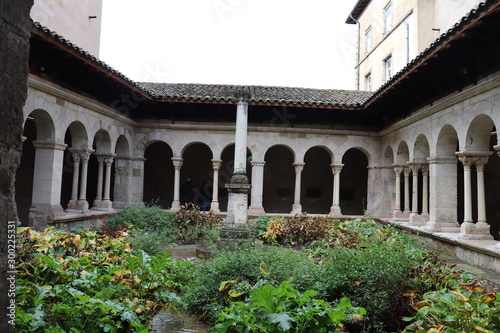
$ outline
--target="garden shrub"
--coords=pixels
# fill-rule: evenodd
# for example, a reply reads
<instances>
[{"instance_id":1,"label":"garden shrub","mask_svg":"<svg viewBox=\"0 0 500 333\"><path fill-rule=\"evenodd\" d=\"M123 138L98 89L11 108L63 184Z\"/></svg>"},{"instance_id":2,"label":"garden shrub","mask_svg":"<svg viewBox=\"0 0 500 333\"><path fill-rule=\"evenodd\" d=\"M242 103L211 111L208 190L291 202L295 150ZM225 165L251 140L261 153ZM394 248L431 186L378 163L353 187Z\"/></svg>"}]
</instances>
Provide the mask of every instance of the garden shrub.
<instances>
[{"instance_id":1,"label":"garden shrub","mask_svg":"<svg viewBox=\"0 0 500 333\"><path fill-rule=\"evenodd\" d=\"M333 220L325 217L312 217L305 214L298 214L289 219L286 219L282 217L275 217L268 220L265 233L261 235L262 239L271 244L290 245L305 244L325 237Z\"/></svg>"},{"instance_id":2,"label":"garden shrub","mask_svg":"<svg viewBox=\"0 0 500 333\"><path fill-rule=\"evenodd\" d=\"M128 233L133 235L145 233L156 233L158 236L163 238L162 242L168 242L172 241L174 234L174 224L176 220L176 214L163 209L161 207L154 205L148 206L127 206L108 218L107 219L104 226L111 229L126 228Z\"/></svg>"},{"instance_id":3,"label":"garden shrub","mask_svg":"<svg viewBox=\"0 0 500 333\"><path fill-rule=\"evenodd\" d=\"M244 246L238 249L230 251L223 250L217 253L214 258L196 267L195 278L191 286L186 287L183 294L188 304L188 308L195 313L200 315L206 312L205 319L214 322L218 312L229 305L233 301L218 291L221 283L228 280L240 282L240 288L249 289L259 283L267 283L278 285L286 280L290 280L290 285L300 291L304 291L315 287L319 266L307 258L307 254L290 250L274 249L267 251ZM269 273L264 276L261 270L261 262Z\"/></svg>"},{"instance_id":4,"label":"garden shrub","mask_svg":"<svg viewBox=\"0 0 500 333\"><path fill-rule=\"evenodd\" d=\"M190 204L187 206L182 206L180 211L176 213L175 226L175 239L189 243L193 243L197 241L202 241L208 243L215 242L219 237L219 228L221 220L213 211L203 212L200 209L197 205Z\"/></svg>"}]
</instances>

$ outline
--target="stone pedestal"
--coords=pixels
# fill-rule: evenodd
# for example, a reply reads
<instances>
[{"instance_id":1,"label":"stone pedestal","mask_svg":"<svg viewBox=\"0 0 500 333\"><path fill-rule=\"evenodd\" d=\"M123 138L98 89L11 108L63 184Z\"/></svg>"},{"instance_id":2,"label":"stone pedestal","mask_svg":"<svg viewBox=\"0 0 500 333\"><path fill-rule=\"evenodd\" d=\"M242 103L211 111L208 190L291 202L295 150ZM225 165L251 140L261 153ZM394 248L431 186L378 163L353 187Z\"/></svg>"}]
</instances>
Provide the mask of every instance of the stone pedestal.
<instances>
[{"instance_id":1,"label":"stone pedestal","mask_svg":"<svg viewBox=\"0 0 500 333\"><path fill-rule=\"evenodd\" d=\"M251 186L248 182L248 177L244 174L237 174L233 175L229 184L226 184L226 188L229 193L228 201L227 218L227 225L244 225L248 223L248 194L251 190Z\"/></svg>"}]
</instances>

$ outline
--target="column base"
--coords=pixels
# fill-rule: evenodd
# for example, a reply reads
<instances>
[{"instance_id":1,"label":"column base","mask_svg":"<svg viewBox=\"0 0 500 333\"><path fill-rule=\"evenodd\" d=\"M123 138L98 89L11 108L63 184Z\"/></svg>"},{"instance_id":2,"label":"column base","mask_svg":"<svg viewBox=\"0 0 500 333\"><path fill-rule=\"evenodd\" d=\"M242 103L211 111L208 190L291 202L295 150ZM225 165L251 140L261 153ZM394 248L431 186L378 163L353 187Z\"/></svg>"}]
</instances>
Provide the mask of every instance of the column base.
<instances>
[{"instance_id":1,"label":"column base","mask_svg":"<svg viewBox=\"0 0 500 333\"><path fill-rule=\"evenodd\" d=\"M302 212L302 208L301 204L293 204L291 213L289 213L293 215L300 214Z\"/></svg>"},{"instance_id":2,"label":"column base","mask_svg":"<svg viewBox=\"0 0 500 333\"><path fill-rule=\"evenodd\" d=\"M470 240L493 240L494 238L490 233L490 229L488 223L479 223L475 224L471 222L463 222L460 228L460 232L457 239Z\"/></svg>"},{"instance_id":3,"label":"column base","mask_svg":"<svg viewBox=\"0 0 500 333\"><path fill-rule=\"evenodd\" d=\"M261 206L250 206L248 210L248 214L255 217L264 216L266 213L263 207Z\"/></svg>"},{"instance_id":4,"label":"column base","mask_svg":"<svg viewBox=\"0 0 500 333\"><path fill-rule=\"evenodd\" d=\"M248 179L245 174L235 174L231 179L231 183L225 185L229 193L228 199L227 214L226 223L229 225L244 225L248 224L248 194L251 190L251 186L248 182Z\"/></svg>"},{"instance_id":5,"label":"column base","mask_svg":"<svg viewBox=\"0 0 500 333\"><path fill-rule=\"evenodd\" d=\"M94 201L93 205L91 210L104 211L113 211L113 203L109 200L105 200L101 201Z\"/></svg>"},{"instance_id":6,"label":"column base","mask_svg":"<svg viewBox=\"0 0 500 333\"><path fill-rule=\"evenodd\" d=\"M59 205L39 204L33 203L30 208L28 225L31 227L38 230L42 230L48 226L54 219L54 217L62 216L65 214L63 208Z\"/></svg>"},{"instance_id":7,"label":"column base","mask_svg":"<svg viewBox=\"0 0 500 333\"><path fill-rule=\"evenodd\" d=\"M402 211L400 210L395 210L393 214L393 218L396 219L405 219L409 217L404 215L406 214Z\"/></svg>"},{"instance_id":8,"label":"column base","mask_svg":"<svg viewBox=\"0 0 500 333\"><path fill-rule=\"evenodd\" d=\"M214 212L215 213L220 213L219 202L217 201L212 201L211 203L210 210Z\"/></svg>"},{"instance_id":9,"label":"column base","mask_svg":"<svg viewBox=\"0 0 500 333\"><path fill-rule=\"evenodd\" d=\"M429 218L428 214L424 215L421 215L417 213L411 213L409 217L409 225L414 226L425 226L427 221L429 220Z\"/></svg>"},{"instance_id":10,"label":"column base","mask_svg":"<svg viewBox=\"0 0 500 333\"><path fill-rule=\"evenodd\" d=\"M79 201L70 201L66 210L66 213L82 213L89 210L89 205L87 201L83 201L77 200Z\"/></svg>"},{"instance_id":11,"label":"column base","mask_svg":"<svg viewBox=\"0 0 500 333\"><path fill-rule=\"evenodd\" d=\"M460 231L460 225L456 222L447 222L434 220L432 221L428 221L425 225L423 229L430 232L438 232L455 233L459 233Z\"/></svg>"},{"instance_id":12,"label":"column base","mask_svg":"<svg viewBox=\"0 0 500 333\"><path fill-rule=\"evenodd\" d=\"M172 202L170 210L172 212L177 212L181 210L180 205L180 201L178 200L176 200Z\"/></svg>"},{"instance_id":13,"label":"column base","mask_svg":"<svg viewBox=\"0 0 500 333\"><path fill-rule=\"evenodd\" d=\"M331 206L331 207L330 211L329 216L334 217L341 217L342 215L340 206Z\"/></svg>"}]
</instances>

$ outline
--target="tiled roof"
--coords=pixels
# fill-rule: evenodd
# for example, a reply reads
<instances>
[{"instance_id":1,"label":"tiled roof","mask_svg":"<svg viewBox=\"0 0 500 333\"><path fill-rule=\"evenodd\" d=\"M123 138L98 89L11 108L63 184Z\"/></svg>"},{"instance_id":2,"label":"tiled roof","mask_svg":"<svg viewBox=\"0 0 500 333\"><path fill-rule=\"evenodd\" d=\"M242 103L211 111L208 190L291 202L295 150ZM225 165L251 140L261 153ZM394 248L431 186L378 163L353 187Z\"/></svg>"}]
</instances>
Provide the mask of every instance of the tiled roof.
<instances>
[{"instance_id":1,"label":"tiled roof","mask_svg":"<svg viewBox=\"0 0 500 333\"><path fill-rule=\"evenodd\" d=\"M258 104L275 104L316 107L344 107L353 108L360 107L372 94L368 92L341 90L262 86L219 85L215 84L180 84L158 83L137 83L73 43L69 40L36 22L34 24L35 29L52 38L56 41L74 50L112 75L141 90L146 94L157 100L168 100L231 103L237 102L237 95L243 93L250 96L249 103Z\"/></svg>"},{"instance_id":2,"label":"tiled roof","mask_svg":"<svg viewBox=\"0 0 500 333\"><path fill-rule=\"evenodd\" d=\"M279 104L293 106L326 107L360 107L371 96L371 92L343 90L299 88L287 87L263 86L224 85L204 84L186 84L154 83L142 82L138 83L153 96L160 100L166 100L220 102L237 102L239 94L243 93L249 96L248 101L251 104Z\"/></svg>"},{"instance_id":3,"label":"tiled roof","mask_svg":"<svg viewBox=\"0 0 500 333\"><path fill-rule=\"evenodd\" d=\"M69 47L77 52L98 66L104 69L111 74L123 80L129 84L136 87L140 89L140 87L137 83L99 59L70 41L62 36L42 25L38 22L34 22L33 24L36 29L44 33L44 35L49 35L55 40Z\"/></svg>"}]
</instances>

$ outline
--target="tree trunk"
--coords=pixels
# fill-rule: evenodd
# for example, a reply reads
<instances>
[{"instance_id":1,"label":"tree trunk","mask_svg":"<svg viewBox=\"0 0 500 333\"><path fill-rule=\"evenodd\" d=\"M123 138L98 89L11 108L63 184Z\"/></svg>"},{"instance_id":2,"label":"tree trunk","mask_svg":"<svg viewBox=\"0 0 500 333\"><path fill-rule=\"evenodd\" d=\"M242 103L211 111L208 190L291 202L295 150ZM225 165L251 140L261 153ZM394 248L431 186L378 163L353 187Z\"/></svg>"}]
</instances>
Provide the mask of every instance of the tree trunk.
<instances>
[{"instance_id":1,"label":"tree trunk","mask_svg":"<svg viewBox=\"0 0 500 333\"><path fill-rule=\"evenodd\" d=\"M12 243L8 243L15 231L13 227L9 227L9 221L17 221L14 184L16 170L19 164L22 146L23 120L23 107L27 94L27 84L29 53L29 39L31 27L31 21L29 13L34 0L0 0L0 332L13 332L13 312L11 303L14 299L12 294L15 283L13 269L9 264L9 253L13 255Z\"/></svg>"}]
</instances>

